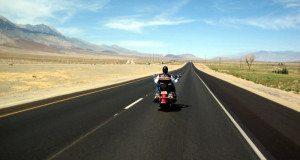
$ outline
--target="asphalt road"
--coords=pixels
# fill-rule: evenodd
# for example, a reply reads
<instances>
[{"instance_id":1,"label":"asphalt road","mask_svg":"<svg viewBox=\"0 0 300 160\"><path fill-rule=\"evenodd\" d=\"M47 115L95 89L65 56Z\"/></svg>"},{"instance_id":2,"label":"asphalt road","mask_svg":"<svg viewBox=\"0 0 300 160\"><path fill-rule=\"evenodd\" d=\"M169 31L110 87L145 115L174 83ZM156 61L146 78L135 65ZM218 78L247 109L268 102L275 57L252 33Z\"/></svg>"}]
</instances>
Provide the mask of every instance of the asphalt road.
<instances>
[{"instance_id":1,"label":"asphalt road","mask_svg":"<svg viewBox=\"0 0 300 160\"><path fill-rule=\"evenodd\" d=\"M159 110L158 105L152 102L155 86L151 77L119 85L72 94L40 101L0 110L0 159L73 159L182 159L259 159L258 152L268 159L300 159L300 117L299 113L218 79L205 74L194 67L191 62L175 72L182 73L182 77L176 85L178 100L177 104L170 110ZM244 136L230 118L229 113L244 132ZM228 110L228 115L224 112L222 106Z\"/></svg>"}]
</instances>

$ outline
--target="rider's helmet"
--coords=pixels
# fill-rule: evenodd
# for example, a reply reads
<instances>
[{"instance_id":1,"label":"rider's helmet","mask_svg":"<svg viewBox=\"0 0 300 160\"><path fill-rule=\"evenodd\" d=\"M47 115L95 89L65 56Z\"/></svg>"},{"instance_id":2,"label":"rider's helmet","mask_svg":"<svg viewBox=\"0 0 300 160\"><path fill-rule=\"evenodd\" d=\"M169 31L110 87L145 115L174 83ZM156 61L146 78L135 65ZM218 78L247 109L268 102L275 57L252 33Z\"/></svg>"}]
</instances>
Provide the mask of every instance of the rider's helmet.
<instances>
[{"instance_id":1,"label":"rider's helmet","mask_svg":"<svg viewBox=\"0 0 300 160\"><path fill-rule=\"evenodd\" d=\"M164 66L162 70L164 74L168 74L168 67L166 66Z\"/></svg>"}]
</instances>

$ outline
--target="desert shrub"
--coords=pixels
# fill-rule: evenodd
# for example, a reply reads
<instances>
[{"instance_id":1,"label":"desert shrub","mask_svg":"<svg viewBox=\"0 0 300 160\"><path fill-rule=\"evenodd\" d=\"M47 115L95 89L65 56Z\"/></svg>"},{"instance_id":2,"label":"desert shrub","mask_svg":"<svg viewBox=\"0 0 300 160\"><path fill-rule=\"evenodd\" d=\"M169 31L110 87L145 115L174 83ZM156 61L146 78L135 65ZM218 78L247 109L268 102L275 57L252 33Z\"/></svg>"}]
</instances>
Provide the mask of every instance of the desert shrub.
<instances>
[{"instance_id":1,"label":"desert shrub","mask_svg":"<svg viewBox=\"0 0 300 160\"><path fill-rule=\"evenodd\" d=\"M285 68L276 68L272 70L273 73L280 74L288 74L288 69L284 67Z\"/></svg>"},{"instance_id":2,"label":"desert shrub","mask_svg":"<svg viewBox=\"0 0 300 160\"><path fill-rule=\"evenodd\" d=\"M288 69L287 68L283 68L282 70L282 74L288 74Z\"/></svg>"}]
</instances>

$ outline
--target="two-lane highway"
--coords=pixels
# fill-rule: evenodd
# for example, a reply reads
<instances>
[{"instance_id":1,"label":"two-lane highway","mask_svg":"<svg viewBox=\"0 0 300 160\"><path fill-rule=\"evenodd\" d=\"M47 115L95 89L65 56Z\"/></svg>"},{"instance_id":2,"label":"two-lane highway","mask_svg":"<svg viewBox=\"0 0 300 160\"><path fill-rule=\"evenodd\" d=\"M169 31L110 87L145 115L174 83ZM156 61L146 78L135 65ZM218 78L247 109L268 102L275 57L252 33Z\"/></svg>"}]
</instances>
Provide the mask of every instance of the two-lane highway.
<instances>
[{"instance_id":1,"label":"two-lane highway","mask_svg":"<svg viewBox=\"0 0 300 160\"><path fill-rule=\"evenodd\" d=\"M0 117L0 151L1 159L122 159L259 159L259 152L268 159L281 158L287 153L277 154L269 147L270 141L261 140L260 132L254 132L253 123L247 121L258 122L244 115L244 110L237 110L228 106L227 100L217 93L214 99L215 88L211 86L213 81L194 67L192 63L189 63L177 71L183 73L182 77L176 86L178 97L178 103L169 111L160 111L157 105L152 102L155 86L151 77L120 86L81 96L75 94L76 98L61 98L42 101L38 104L49 104L42 107L6 116ZM290 132L284 135L288 138L284 139L282 135L277 135L280 139L280 145L286 144L292 155L286 155L286 157L299 158L299 144L297 140L300 134L296 135L299 131L299 126L293 125L280 126ZM258 151L250 145L248 141L220 106L216 98L226 107L230 113L245 132ZM291 120L299 121L299 113L291 112L282 112L287 116L291 116ZM33 107L35 103L26 104L26 108ZM295 138L292 145L289 141L290 137ZM278 145L276 141L272 144L277 147L283 147ZM273 104L266 99L266 105ZM213 93L209 91L204 83L210 88ZM247 106L238 106L244 108L248 111ZM270 130L266 127L265 134ZM270 117L267 122L271 123ZM227 94L225 90L222 94ZM55 100L59 102L53 104ZM277 136L271 133L272 136Z\"/></svg>"}]
</instances>

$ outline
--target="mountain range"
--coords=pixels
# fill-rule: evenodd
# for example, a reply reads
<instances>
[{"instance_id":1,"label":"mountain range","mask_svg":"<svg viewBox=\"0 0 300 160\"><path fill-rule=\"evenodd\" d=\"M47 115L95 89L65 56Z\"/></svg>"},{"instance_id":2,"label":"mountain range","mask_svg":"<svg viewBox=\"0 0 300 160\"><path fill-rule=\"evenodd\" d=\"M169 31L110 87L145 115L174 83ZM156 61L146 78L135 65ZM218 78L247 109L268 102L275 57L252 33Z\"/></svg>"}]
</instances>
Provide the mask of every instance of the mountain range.
<instances>
[{"instance_id":1,"label":"mountain range","mask_svg":"<svg viewBox=\"0 0 300 160\"><path fill-rule=\"evenodd\" d=\"M70 51L77 53L87 53L85 54L94 53L98 54L121 55L147 57L152 54L142 53L124 48L117 45L96 45L76 38L72 38L65 36L54 28L43 24L33 25L28 24L24 25L15 24L4 17L0 15L0 46L4 46L34 50L50 52L61 53ZM256 56L256 61L284 62L296 61L300 61L300 52L290 51L260 51L256 52L249 52ZM161 55L155 55L158 57L162 57L166 60L193 60L200 59L192 54L182 54L178 55L172 54L166 54L165 56ZM241 53L233 56L222 57L223 60L238 60L247 53ZM217 56L216 60L220 59Z\"/></svg>"},{"instance_id":2,"label":"mountain range","mask_svg":"<svg viewBox=\"0 0 300 160\"><path fill-rule=\"evenodd\" d=\"M246 52L233 55L229 56L215 57L209 60L216 61L220 61L218 60L227 61L239 61L242 59L244 59L244 56L248 54L251 54L255 56L255 61L268 62L299 62L300 60L300 52L294 51L268 51L260 50L262 51L252 52Z\"/></svg>"},{"instance_id":3,"label":"mountain range","mask_svg":"<svg viewBox=\"0 0 300 160\"><path fill-rule=\"evenodd\" d=\"M20 48L53 52L60 52L69 51L83 53L102 53L109 54L132 55L141 55L141 53L134 51L115 45L96 45L76 38L72 38L65 36L54 28L43 24L33 25L28 24L24 25L19 25L14 23L10 21L4 17L0 16L0 45L4 46Z\"/></svg>"},{"instance_id":4,"label":"mountain range","mask_svg":"<svg viewBox=\"0 0 300 160\"><path fill-rule=\"evenodd\" d=\"M256 61L262 61L279 62L293 62L300 61L300 52L290 51L257 51L259 52L255 52L251 53L251 54L255 55L256 59Z\"/></svg>"},{"instance_id":5,"label":"mountain range","mask_svg":"<svg viewBox=\"0 0 300 160\"><path fill-rule=\"evenodd\" d=\"M50 52L61 53L70 51L77 53L94 53L99 54L122 55L144 57L148 57L149 54L142 53L124 48L117 45L97 45L75 38L71 38L64 35L54 28L43 24L33 25L28 24L24 25L16 24L2 16L0 16L0 46L3 46L19 48L34 50ZM167 60L190 60L197 59L199 58L191 54L185 54L177 55L169 54L165 56L159 54L159 57L163 57Z\"/></svg>"}]
</instances>

